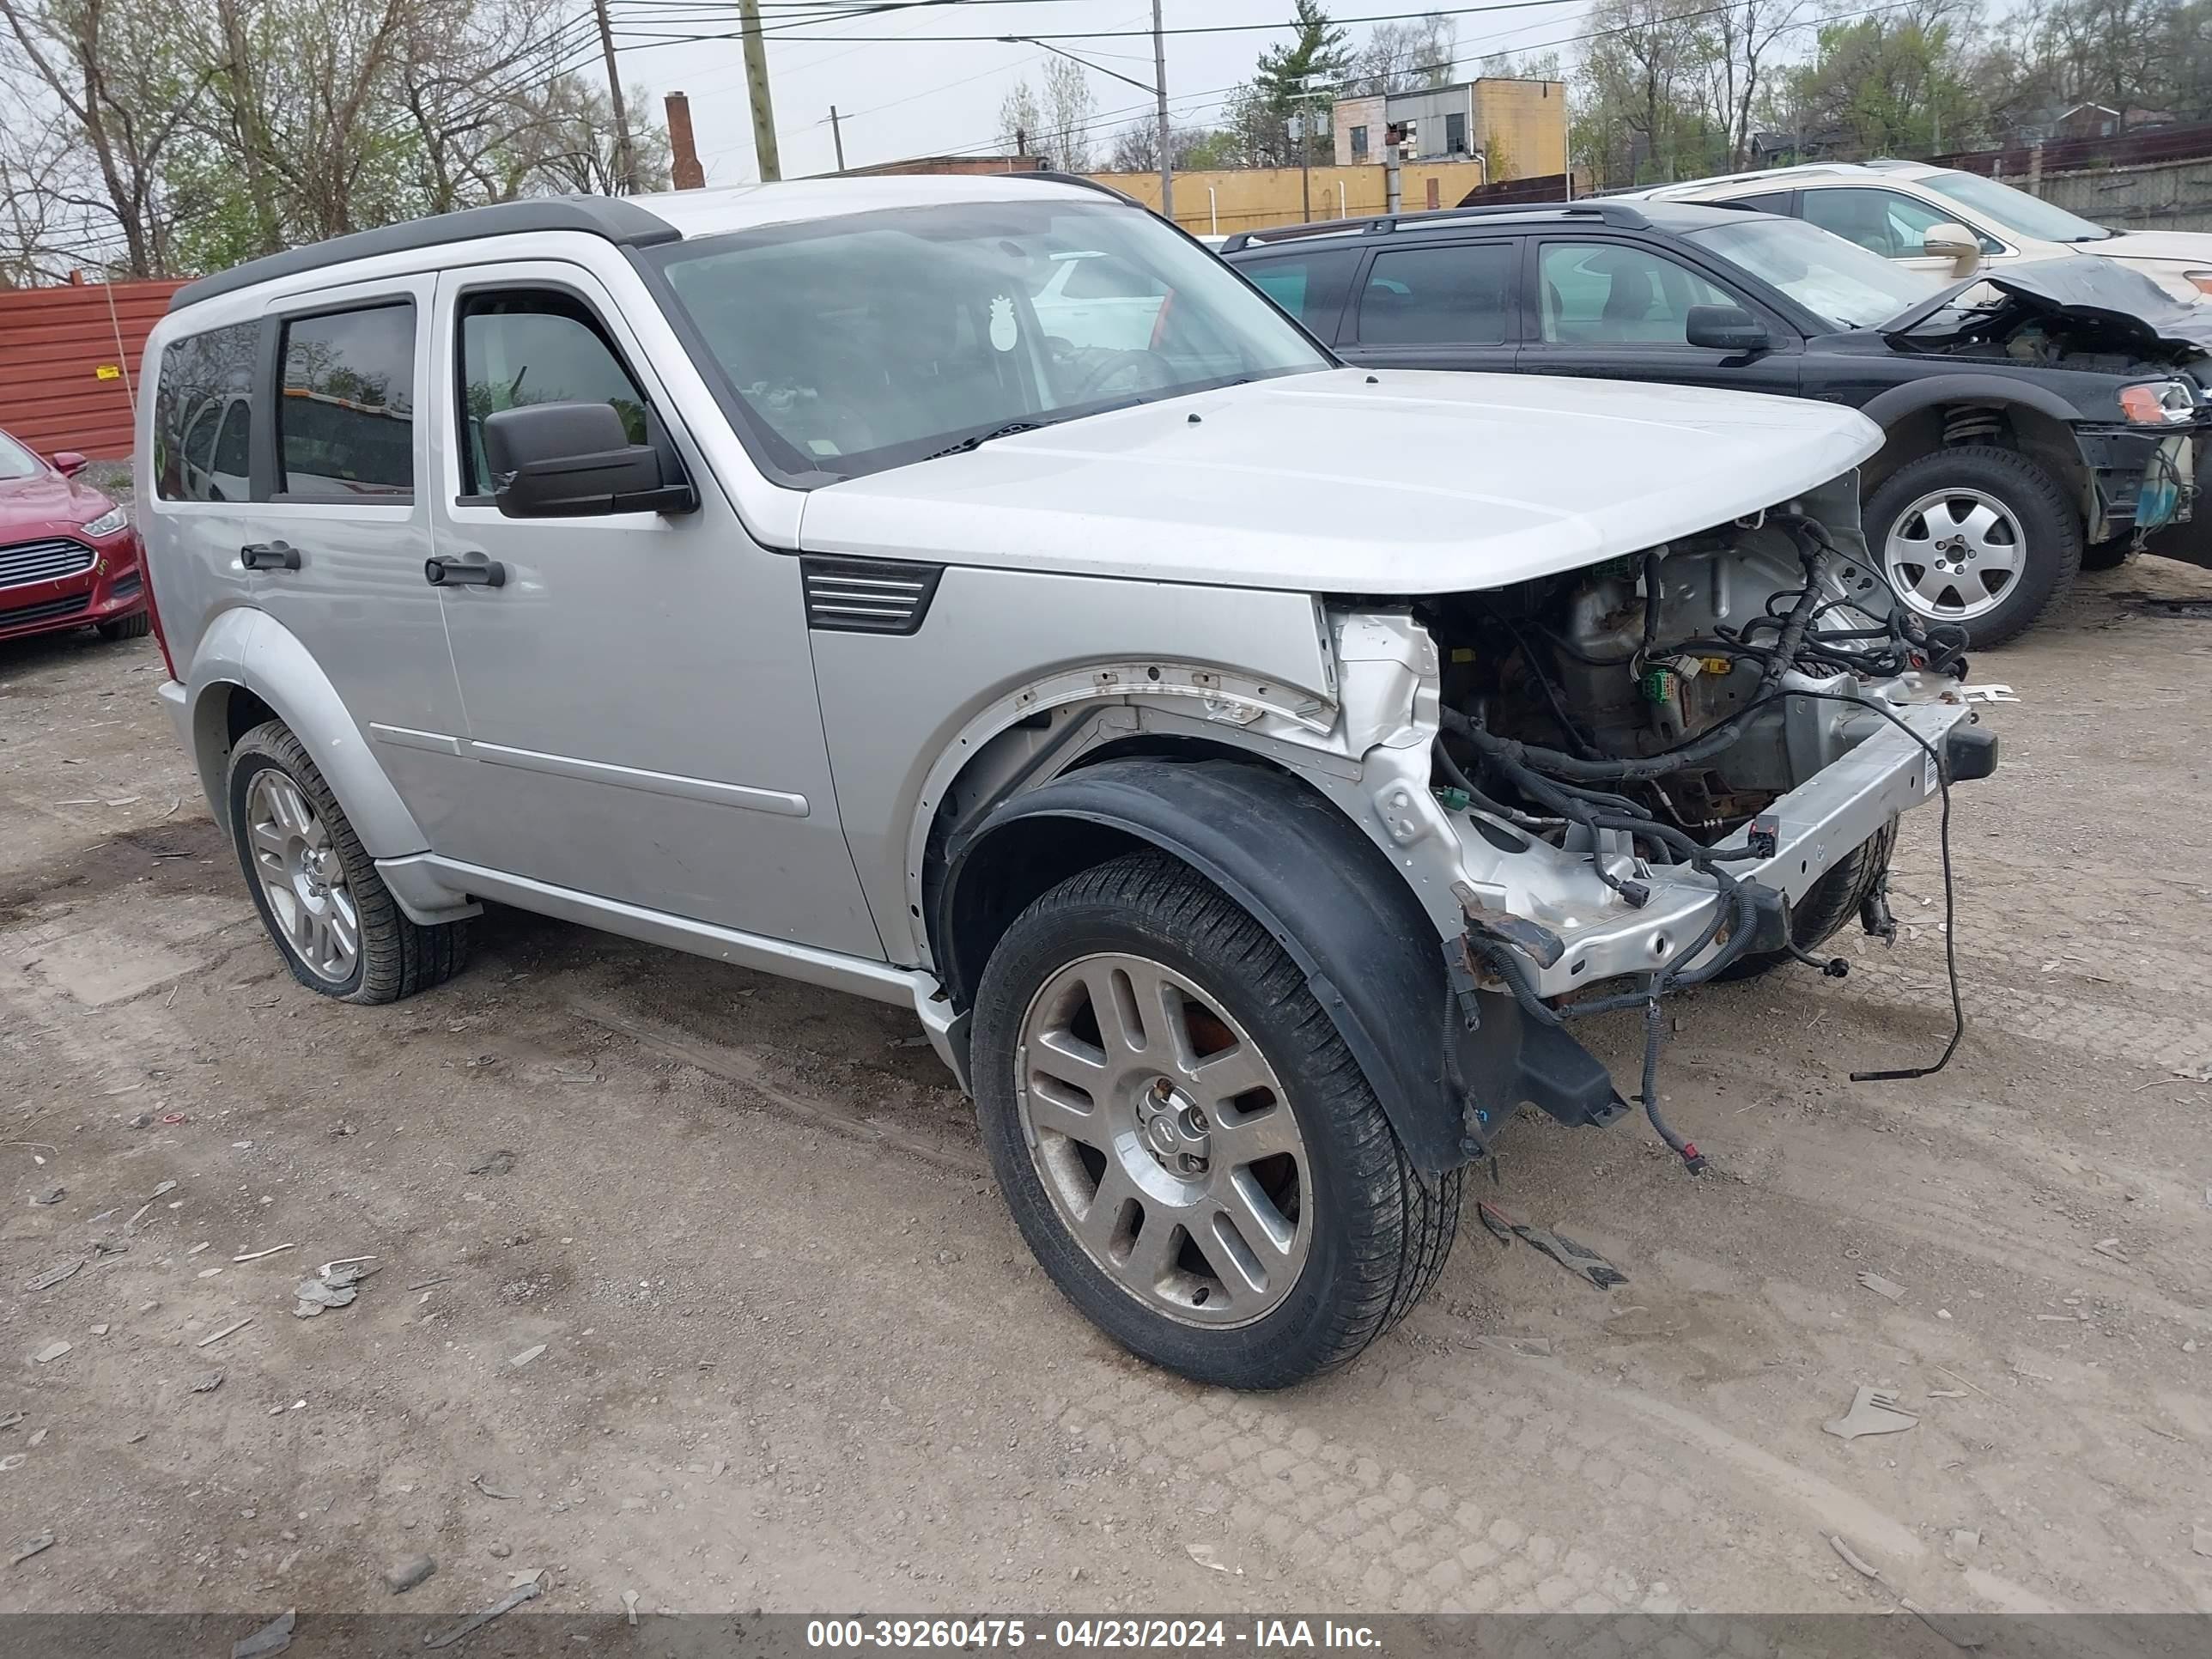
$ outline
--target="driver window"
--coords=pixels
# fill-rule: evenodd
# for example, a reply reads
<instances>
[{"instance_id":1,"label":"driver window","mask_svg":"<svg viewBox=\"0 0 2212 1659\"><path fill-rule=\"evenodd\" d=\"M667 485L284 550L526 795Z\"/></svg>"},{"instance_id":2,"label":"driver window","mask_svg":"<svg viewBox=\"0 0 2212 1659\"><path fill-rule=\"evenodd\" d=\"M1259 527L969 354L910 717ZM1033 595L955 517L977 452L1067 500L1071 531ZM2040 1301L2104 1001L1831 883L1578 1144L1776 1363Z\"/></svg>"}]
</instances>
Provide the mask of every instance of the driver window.
<instances>
[{"instance_id":1,"label":"driver window","mask_svg":"<svg viewBox=\"0 0 2212 1659\"><path fill-rule=\"evenodd\" d=\"M1560 344L1620 343L1686 345L1687 313L1694 306L1739 306L1739 301L1674 260L1644 247L1630 244L1546 242L1540 252L1543 341Z\"/></svg>"},{"instance_id":2,"label":"driver window","mask_svg":"<svg viewBox=\"0 0 2212 1659\"><path fill-rule=\"evenodd\" d=\"M1808 189L1802 197L1806 221L1889 258L1926 258L1925 234L1936 224L1958 222L1955 216L1897 191L1864 187ZM2002 252L2002 247L1985 236L1979 238L1984 252Z\"/></svg>"},{"instance_id":3,"label":"driver window","mask_svg":"<svg viewBox=\"0 0 2212 1659\"><path fill-rule=\"evenodd\" d=\"M550 402L605 402L615 408L633 445L647 442L647 403L586 305L574 296L557 290L504 290L469 295L464 301L459 320L459 410L466 438L460 447L462 496L484 498L492 491L482 437L482 422L492 413L516 406Z\"/></svg>"}]
</instances>

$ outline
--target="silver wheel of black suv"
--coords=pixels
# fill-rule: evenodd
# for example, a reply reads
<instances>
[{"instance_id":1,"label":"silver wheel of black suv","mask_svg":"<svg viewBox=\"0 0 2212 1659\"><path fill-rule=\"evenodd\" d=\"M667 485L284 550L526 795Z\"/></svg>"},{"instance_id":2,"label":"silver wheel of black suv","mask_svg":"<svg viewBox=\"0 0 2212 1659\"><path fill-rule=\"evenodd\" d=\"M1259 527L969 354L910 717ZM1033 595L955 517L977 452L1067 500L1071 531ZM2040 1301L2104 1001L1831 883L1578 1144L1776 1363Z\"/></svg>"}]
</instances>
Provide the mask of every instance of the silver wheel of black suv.
<instances>
[{"instance_id":1,"label":"silver wheel of black suv","mask_svg":"<svg viewBox=\"0 0 2212 1659\"><path fill-rule=\"evenodd\" d=\"M1138 853L1079 873L1044 895L1013 921L988 961L977 996L971 1054L983 1137L1008 1204L1041 1264L1078 1309L1133 1352L1198 1380L1242 1389L1285 1386L1351 1359L1401 1317L1440 1273L1456 1228L1462 1175L1424 1176L1407 1158L1364 1074L1293 963L1266 930L1218 890L1170 857Z\"/></svg>"},{"instance_id":2,"label":"silver wheel of black suv","mask_svg":"<svg viewBox=\"0 0 2212 1659\"><path fill-rule=\"evenodd\" d=\"M287 726L272 720L240 738L230 757L228 793L228 816L238 854L257 911L295 977L310 988L339 1000L360 1003L387 1003L441 982L464 966L467 948L466 921L429 926L414 923L400 910L312 759Z\"/></svg>"}]
</instances>

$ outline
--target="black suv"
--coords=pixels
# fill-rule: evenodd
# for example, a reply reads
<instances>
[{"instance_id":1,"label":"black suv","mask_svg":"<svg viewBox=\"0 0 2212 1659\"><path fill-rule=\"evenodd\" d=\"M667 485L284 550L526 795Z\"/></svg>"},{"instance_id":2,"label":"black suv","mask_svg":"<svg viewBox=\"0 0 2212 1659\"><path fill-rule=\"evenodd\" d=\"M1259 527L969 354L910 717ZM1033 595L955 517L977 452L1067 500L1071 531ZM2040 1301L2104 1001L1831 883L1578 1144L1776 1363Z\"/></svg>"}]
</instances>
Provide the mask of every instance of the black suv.
<instances>
[{"instance_id":1,"label":"black suv","mask_svg":"<svg viewBox=\"0 0 2212 1659\"><path fill-rule=\"evenodd\" d=\"M2212 565L2212 510L2191 514L2212 454L2212 307L2181 307L2136 274L2101 261L2065 258L1946 285L1798 220L1708 204L1598 202L1462 209L1243 233L1228 239L1222 255L1349 362L1371 367L1467 369L1668 381L1819 398L1862 409L1889 437L1861 477L1867 538L1901 598L1926 617L1965 623L1975 644L1999 644L2024 630L2081 568L2117 565L2134 547Z\"/></svg>"}]
</instances>

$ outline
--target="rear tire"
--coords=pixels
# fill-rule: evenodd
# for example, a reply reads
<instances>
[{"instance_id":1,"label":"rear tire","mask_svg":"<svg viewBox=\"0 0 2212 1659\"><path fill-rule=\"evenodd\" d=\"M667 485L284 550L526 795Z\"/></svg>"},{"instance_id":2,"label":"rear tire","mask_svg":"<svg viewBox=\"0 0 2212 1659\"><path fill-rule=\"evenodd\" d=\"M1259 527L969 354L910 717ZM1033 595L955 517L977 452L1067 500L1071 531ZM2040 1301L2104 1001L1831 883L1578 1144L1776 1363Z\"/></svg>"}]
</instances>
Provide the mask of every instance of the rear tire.
<instances>
[{"instance_id":1,"label":"rear tire","mask_svg":"<svg viewBox=\"0 0 2212 1659\"><path fill-rule=\"evenodd\" d=\"M97 634L104 641L112 642L146 637L151 630L149 613L143 610L115 620L100 622L95 624Z\"/></svg>"},{"instance_id":2,"label":"rear tire","mask_svg":"<svg viewBox=\"0 0 2212 1659\"><path fill-rule=\"evenodd\" d=\"M1456 1232L1462 1172L1425 1177L1409 1164L1370 1084L1291 960L1267 931L1213 886L1170 857L1146 852L1078 873L1035 902L1010 927L985 966L974 1013L972 1056L982 1137L1009 1208L1044 1270L1077 1309L1132 1353L1200 1382L1238 1389L1283 1388L1349 1361L1395 1323L1436 1281Z\"/></svg>"},{"instance_id":3,"label":"rear tire","mask_svg":"<svg viewBox=\"0 0 2212 1659\"><path fill-rule=\"evenodd\" d=\"M1826 872L1790 909L1790 936L1798 949L1810 952L1845 927L1886 878L1898 834L1899 820L1893 817L1883 828ZM1796 960L1788 951L1776 951L1741 957L1714 977L1717 982L1741 981L1762 975Z\"/></svg>"},{"instance_id":4,"label":"rear tire","mask_svg":"<svg viewBox=\"0 0 2212 1659\"><path fill-rule=\"evenodd\" d=\"M1990 444L1942 448L1899 468L1873 494L1863 513L1866 539L1900 601L1925 619L1960 624L1976 648L2001 645L2024 632L2071 584L2082 562L2082 529L2077 510L2057 480L2036 461L2016 451Z\"/></svg>"},{"instance_id":5,"label":"rear tire","mask_svg":"<svg viewBox=\"0 0 2212 1659\"><path fill-rule=\"evenodd\" d=\"M310 756L283 722L271 720L246 733L233 750L227 787L229 818L242 872L264 926L295 978L309 988L339 1000L364 1004L388 1003L442 982L465 964L468 940L466 921L428 926L414 923L400 910Z\"/></svg>"}]
</instances>

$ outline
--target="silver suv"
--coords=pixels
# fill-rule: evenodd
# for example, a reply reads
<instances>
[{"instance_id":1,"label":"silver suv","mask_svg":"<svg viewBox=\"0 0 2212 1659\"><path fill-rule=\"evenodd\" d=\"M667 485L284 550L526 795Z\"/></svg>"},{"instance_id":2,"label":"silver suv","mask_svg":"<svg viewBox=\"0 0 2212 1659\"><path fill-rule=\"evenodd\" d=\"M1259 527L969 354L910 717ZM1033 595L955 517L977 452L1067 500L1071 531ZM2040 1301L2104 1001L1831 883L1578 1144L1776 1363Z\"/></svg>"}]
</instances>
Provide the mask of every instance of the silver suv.
<instances>
[{"instance_id":1,"label":"silver suv","mask_svg":"<svg viewBox=\"0 0 2212 1659\"><path fill-rule=\"evenodd\" d=\"M137 477L173 715L274 941L302 985L356 1003L404 997L457 971L477 906L497 902L912 1008L966 1087L1007 1202L1042 1262L1080 1310L1131 1350L1199 1379L1283 1385L1358 1354L1432 1284L1456 1231L1462 1172L1524 1103L1573 1125L1608 1122L1627 1104L1572 1022L1802 957L1855 914L1875 927L1896 815L1995 760L1958 690L1958 644L1895 609L1856 537L1853 471L1881 435L1857 415L1812 403L1655 386L1343 368L1231 268L1133 203L1073 181L1013 177L860 180L494 206L287 252L185 287L149 344ZM1658 1115L1655 1018L1642 1103L1694 1170L1703 1161Z\"/></svg>"}]
</instances>

